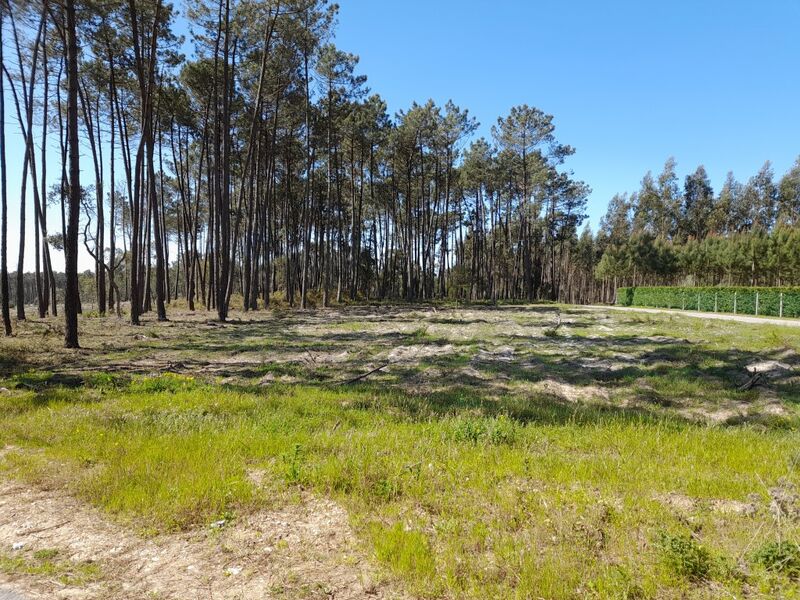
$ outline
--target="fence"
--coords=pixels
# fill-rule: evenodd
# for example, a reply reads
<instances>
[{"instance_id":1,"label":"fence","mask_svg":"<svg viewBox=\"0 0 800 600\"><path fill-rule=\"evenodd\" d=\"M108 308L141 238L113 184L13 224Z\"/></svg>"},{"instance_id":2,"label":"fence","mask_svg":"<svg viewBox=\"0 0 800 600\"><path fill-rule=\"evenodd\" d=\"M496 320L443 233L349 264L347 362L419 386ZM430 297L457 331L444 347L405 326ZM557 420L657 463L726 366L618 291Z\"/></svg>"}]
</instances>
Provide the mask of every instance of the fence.
<instances>
[{"instance_id":1,"label":"fence","mask_svg":"<svg viewBox=\"0 0 800 600\"><path fill-rule=\"evenodd\" d=\"M800 317L800 288L789 288L761 287L756 288L734 287L631 287L618 289L616 304L622 306L634 306L738 314L786 317Z\"/></svg>"}]
</instances>

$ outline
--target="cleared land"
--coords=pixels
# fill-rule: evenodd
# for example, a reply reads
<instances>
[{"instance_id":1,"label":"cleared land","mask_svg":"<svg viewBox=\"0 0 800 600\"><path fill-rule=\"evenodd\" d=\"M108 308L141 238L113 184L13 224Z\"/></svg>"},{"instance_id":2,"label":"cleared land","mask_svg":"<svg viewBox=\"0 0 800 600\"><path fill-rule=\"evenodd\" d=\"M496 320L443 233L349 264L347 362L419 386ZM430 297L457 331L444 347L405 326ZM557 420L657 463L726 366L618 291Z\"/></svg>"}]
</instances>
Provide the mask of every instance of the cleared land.
<instances>
[{"instance_id":1,"label":"cleared land","mask_svg":"<svg viewBox=\"0 0 800 600\"><path fill-rule=\"evenodd\" d=\"M797 597L800 592L800 473L800 330L779 325L702 320L683 316L547 306L511 307L353 307L328 311L239 314L222 326L203 314L174 314L172 322L133 328L112 318L82 320L84 351L63 351L59 321L27 322L0 349L0 582L33 597L206 598L488 598L662 598Z\"/></svg>"}]
</instances>

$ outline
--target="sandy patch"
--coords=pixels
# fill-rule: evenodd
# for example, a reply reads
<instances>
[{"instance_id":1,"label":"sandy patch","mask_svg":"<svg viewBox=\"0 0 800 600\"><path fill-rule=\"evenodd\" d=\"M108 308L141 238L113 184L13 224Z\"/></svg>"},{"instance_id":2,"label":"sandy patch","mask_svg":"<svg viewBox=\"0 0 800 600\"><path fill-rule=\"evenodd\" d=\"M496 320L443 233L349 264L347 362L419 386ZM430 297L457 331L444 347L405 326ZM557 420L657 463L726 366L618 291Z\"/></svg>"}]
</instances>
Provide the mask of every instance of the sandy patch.
<instances>
[{"instance_id":1,"label":"sandy patch","mask_svg":"<svg viewBox=\"0 0 800 600\"><path fill-rule=\"evenodd\" d=\"M479 361L492 362L498 361L501 362L510 362L514 359L515 351L511 346L501 346L491 350L479 349L473 360Z\"/></svg>"},{"instance_id":2,"label":"sandy patch","mask_svg":"<svg viewBox=\"0 0 800 600\"><path fill-rule=\"evenodd\" d=\"M1 482L0 487L0 547L4 553L13 554L12 546L23 545L16 553L55 548L60 549L60 556L76 562L95 561L101 565L102 579L80 588L70 588L47 577L3 576L4 580L31 598L70 598L136 600L144 597L210 599L252 599L298 597L359 599L400 597L377 579L371 567L360 553L344 510L331 500L306 497L301 504L274 511L254 513L231 523L218 523L213 527L145 539L110 521L100 512L59 491L34 489L13 482Z\"/></svg>"},{"instance_id":3,"label":"sandy patch","mask_svg":"<svg viewBox=\"0 0 800 600\"><path fill-rule=\"evenodd\" d=\"M684 517L703 509L712 511L721 515L738 516L754 516L758 509L758 505L755 501L745 502L728 499L720 499L702 500L694 498L675 492L669 493L655 498L670 508L670 509Z\"/></svg>"},{"instance_id":4,"label":"sandy patch","mask_svg":"<svg viewBox=\"0 0 800 600\"><path fill-rule=\"evenodd\" d=\"M589 402L599 400L607 401L609 398L607 391L597 386L582 386L574 385L552 379L548 379L536 383L532 388L545 393L562 398L570 402Z\"/></svg>"},{"instance_id":5,"label":"sandy patch","mask_svg":"<svg viewBox=\"0 0 800 600\"><path fill-rule=\"evenodd\" d=\"M399 346L395 348L388 353L388 360L393 363L415 362L421 359L439 356L445 356L454 352L454 346L450 344L445 345L421 345Z\"/></svg>"}]
</instances>

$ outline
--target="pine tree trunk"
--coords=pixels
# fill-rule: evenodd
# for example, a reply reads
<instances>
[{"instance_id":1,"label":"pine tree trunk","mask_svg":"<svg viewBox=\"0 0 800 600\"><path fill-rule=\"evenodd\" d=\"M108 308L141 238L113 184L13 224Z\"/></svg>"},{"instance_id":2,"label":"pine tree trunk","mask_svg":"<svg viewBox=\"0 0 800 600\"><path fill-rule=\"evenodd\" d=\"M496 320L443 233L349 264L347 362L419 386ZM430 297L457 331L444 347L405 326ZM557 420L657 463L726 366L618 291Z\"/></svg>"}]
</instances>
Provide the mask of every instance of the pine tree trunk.
<instances>
[{"instance_id":1,"label":"pine tree trunk","mask_svg":"<svg viewBox=\"0 0 800 600\"><path fill-rule=\"evenodd\" d=\"M78 130L78 54L75 7L75 0L66 0L66 50L68 91L67 112L67 127L69 151L69 215L67 227L67 235L64 241L66 286L65 293L65 347L70 348L79 348L78 330L79 292L78 269L78 233L81 192L80 179L80 162Z\"/></svg>"}]
</instances>

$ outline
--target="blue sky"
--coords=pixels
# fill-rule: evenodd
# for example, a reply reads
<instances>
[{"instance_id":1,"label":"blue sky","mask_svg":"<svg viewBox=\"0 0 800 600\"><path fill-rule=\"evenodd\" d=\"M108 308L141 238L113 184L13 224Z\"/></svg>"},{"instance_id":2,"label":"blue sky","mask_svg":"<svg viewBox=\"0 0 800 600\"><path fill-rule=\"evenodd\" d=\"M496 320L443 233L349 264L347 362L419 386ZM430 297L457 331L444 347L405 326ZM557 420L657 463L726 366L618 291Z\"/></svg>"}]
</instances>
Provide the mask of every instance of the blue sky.
<instances>
[{"instance_id":1,"label":"blue sky","mask_svg":"<svg viewBox=\"0 0 800 600\"><path fill-rule=\"evenodd\" d=\"M675 156L681 177L704 163L717 190L729 170L744 181L770 159L778 176L788 169L800 153L800 0L674 0L670 2L599 0L342 0L336 44L361 57L360 71L368 75L370 87L386 99L392 112L432 97L440 105L450 99L471 112L482 124L480 134L489 137L491 125L514 105L528 103L554 115L559 140L578 149L567 165L594 189L588 209L593 227L597 225L613 193L634 190L647 170L660 171L667 157Z\"/></svg>"},{"instance_id":2,"label":"blue sky","mask_svg":"<svg viewBox=\"0 0 800 600\"><path fill-rule=\"evenodd\" d=\"M613 193L635 190L646 171L659 172L668 157L675 156L681 178L703 163L717 190L729 169L744 182L767 160L772 161L777 177L788 169L800 153L800 0L674 0L670 2L619 0L342 0L335 43L361 57L360 71L369 76L369 88L385 97L392 113L431 98L442 105L450 98L482 122L479 133L489 138L491 125L515 105L528 103L554 115L559 140L578 149L566 166L594 189L589 202L590 223L596 227ZM6 119L9 136L9 268L15 270L22 151L9 94ZM31 203L29 199L27 269L33 267ZM51 211L51 230L57 230L58 213ZM92 260L82 254L80 268L90 268ZM54 253L54 266L64 265L61 253ZM55 153L49 167L52 177L57 173ZM83 173L92 173L86 156Z\"/></svg>"}]
</instances>

